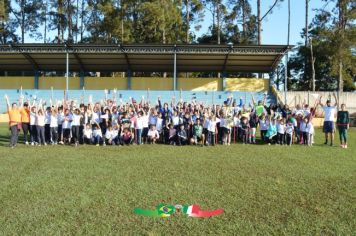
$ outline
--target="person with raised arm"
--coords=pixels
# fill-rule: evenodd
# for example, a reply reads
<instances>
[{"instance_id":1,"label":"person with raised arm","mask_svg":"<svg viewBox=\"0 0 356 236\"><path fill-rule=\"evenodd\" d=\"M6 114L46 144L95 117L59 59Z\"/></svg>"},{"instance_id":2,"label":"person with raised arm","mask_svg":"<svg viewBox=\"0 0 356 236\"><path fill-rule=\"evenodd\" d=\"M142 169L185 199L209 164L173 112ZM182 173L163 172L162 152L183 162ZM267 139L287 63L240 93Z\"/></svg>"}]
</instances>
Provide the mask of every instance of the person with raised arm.
<instances>
[{"instance_id":1,"label":"person with raised arm","mask_svg":"<svg viewBox=\"0 0 356 236\"><path fill-rule=\"evenodd\" d=\"M336 113L338 102L335 93L333 93L334 99L335 99L335 103L333 107L331 104L331 100L329 98L326 102L326 107L322 102L322 96L320 97L319 104L323 109L324 111L324 118L323 131L325 134L325 143L323 144L327 145L328 143L328 138L330 133L330 146L333 146L334 136L335 129L334 125L335 111Z\"/></svg>"},{"instance_id":2,"label":"person with raised arm","mask_svg":"<svg viewBox=\"0 0 356 236\"><path fill-rule=\"evenodd\" d=\"M19 130L21 126L21 114L16 102L12 103L10 107L10 104L9 99L7 95L5 95L5 98L7 106L7 111L9 118L9 128L11 132L10 145L11 149L12 148L16 147L18 140Z\"/></svg>"},{"instance_id":3,"label":"person with raised arm","mask_svg":"<svg viewBox=\"0 0 356 236\"><path fill-rule=\"evenodd\" d=\"M23 131L25 144L28 145L29 145L28 138L28 134L32 135L31 134L30 125L30 112L29 103L27 102L23 102L23 97L21 97L21 104L20 108L21 118L21 126Z\"/></svg>"},{"instance_id":4,"label":"person with raised arm","mask_svg":"<svg viewBox=\"0 0 356 236\"><path fill-rule=\"evenodd\" d=\"M36 124L37 134L38 146L44 145L48 145L47 144L45 140L45 115L44 113L42 100L40 100L36 110Z\"/></svg>"}]
</instances>

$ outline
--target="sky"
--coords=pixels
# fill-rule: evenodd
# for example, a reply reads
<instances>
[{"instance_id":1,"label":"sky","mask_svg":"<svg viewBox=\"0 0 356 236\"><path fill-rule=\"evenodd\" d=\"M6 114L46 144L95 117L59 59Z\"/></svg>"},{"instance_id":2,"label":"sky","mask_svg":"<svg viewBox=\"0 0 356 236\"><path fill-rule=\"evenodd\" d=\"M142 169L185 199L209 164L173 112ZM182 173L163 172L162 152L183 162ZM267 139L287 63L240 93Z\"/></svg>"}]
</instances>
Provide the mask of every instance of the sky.
<instances>
[{"instance_id":1,"label":"sky","mask_svg":"<svg viewBox=\"0 0 356 236\"><path fill-rule=\"evenodd\" d=\"M262 23L262 44L287 44L288 14L288 0L284 0L284 1L274 8L273 12L266 17ZM290 44L293 45L297 45L298 42L305 42L301 37L301 32L305 25L305 0L290 0L291 8L291 21ZM316 12L313 10L316 8L320 8L325 6L325 2L321 0L309 0L309 22L311 22ZM208 28L211 23L211 17L209 12L204 13L208 19L205 20L201 30L197 35L203 34L207 32ZM264 15L271 5L273 4L274 0L261 0L261 15ZM257 5L256 0L251 1L253 15L257 13ZM327 6L329 10L331 6Z\"/></svg>"},{"instance_id":2,"label":"sky","mask_svg":"<svg viewBox=\"0 0 356 236\"><path fill-rule=\"evenodd\" d=\"M284 2L280 3L274 8L273 12L266 17L262 23L262 44L287 44L287 40L288 8L288 0L284 0ZM291 6L291 24L290 41L290 45L296 45L300 42L304 42L301 36L301 32L305 25L305 0L290 0ZM326 3L321 0L309 0L309 22L311 22L316 13L313 9L324 7ZM200 35L208 33L208 28L212 23L212 17L210 12L206 10L204 22L202 23L202 27L196 34L198 38ZM264 15L271 5L273 4L274 0L261 0L261 15ZM256 9L257 5L256 0L251 0L252 10L253 14L256 14L257 10ZM28 34L24 42L36 42L36 40L28 37ZM327 9L330 10L332 6L327 5Z\"/></svg>"}]
</instances>

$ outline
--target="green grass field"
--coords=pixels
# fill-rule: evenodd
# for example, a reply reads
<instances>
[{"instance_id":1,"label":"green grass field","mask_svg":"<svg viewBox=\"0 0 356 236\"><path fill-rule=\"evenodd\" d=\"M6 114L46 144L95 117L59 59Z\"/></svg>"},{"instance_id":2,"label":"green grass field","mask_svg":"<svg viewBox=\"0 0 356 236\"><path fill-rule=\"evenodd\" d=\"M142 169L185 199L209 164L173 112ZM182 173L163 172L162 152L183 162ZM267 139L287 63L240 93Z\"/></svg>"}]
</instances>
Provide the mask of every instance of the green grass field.
<instances>
[{"instance_id":1,"label":"green grass field","mask_svg":"<svg viewBox=\"0 0 356 236\"><path fill-rule=\"evenodd\" d=\"M192 146L178 147L158 145L152 146L108 147L83 146L77 147L28 147L21 145L14 149L7 148L9 131L3 124L0 128L0 235L75 235L125 235L129 234L160 235L203 235L207 234L230 235L355 235L356 229L356 128L350 132L349 149L345 150L338 147L324 146L322 133L318 129L315 147L293 146L242 145L238 144L229 146L201 147ZM225 214L210 218L191 218L181 214L175 214L168 218L152 218L136 215L132 212L135 207L154 209L158 203L177 204L198 204L204 209L225 208Z\"/></svg>"}]
</instances>

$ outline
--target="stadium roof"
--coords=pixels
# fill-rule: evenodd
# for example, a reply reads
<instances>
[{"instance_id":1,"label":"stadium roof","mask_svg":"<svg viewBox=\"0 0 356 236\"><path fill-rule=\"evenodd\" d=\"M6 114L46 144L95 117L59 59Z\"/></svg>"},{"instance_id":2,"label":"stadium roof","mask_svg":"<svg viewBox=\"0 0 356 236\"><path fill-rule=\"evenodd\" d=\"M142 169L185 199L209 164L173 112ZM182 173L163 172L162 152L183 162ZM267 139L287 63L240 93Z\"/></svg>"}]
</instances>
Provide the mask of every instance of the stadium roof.
<instances>
[{"instance_id":1,"label":"stadium roof","mask_svg":"<svg viewBox=\"0 0 356 236\"><path fill-rule=\"evenodd\" d=\"M70 45L62 44L15 44L11 45L0 45L0 71L66 71L66 54L68 51L69 59L69 71L75 71L96 72L94 71L111 72L129 71L136 72L169 72L173 70L175 54L176 56L176 64L178 72L239 72L266 73L271 71L276 67L283 56L292 46L282 45L255 45L247 46L225 45L168 45L164 44L158 45L111 45L77 44Z\"/></svg>"}]
</instances>

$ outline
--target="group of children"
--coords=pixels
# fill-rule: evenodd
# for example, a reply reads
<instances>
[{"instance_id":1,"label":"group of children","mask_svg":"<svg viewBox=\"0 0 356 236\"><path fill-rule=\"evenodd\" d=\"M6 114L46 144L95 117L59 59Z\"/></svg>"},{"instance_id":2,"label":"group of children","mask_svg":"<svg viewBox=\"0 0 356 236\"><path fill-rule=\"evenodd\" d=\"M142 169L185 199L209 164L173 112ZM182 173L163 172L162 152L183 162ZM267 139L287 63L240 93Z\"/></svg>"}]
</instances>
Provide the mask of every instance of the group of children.
<instances>
[{"instance_id":1,"label":"group of children","mask_svg":"<svg viewBox=\"0 0 356 236\"><path fill-rule=\"evenodd\" d=\"M252 103L246 105L241 97L238 102L230 95L222 105L207 105L193 100L189 102L177 101L173 97L170 104L161 102L160 97L154 105L143 97L139 103L132 98L127 102L110 100L94 103L90 102L86 105L82 103L78 104L74 101L67 101L57 102L46 107L44 101L20 102L19 113L21 117L17 123L17 127L23 129L25 144L36 145L77 145L81 144L106 145L156 144L157 143L175 145L209 145L213 146L217 144L229 145L238 142L245 144L256 144L256 130L260 130L260 143L285 145L300 144L313 146L314 127L311 121L315 112L315 107L310 109L308 105L298 106L292 110L286 105L279 105L271 104L266 107L266 98L257 102L251 97ZM10 121L16 123L11 117L9 112ZM9 99L6 97L10 111ZM12 146L17 145L11 141Z\"/></svg>"}]
</instances>

